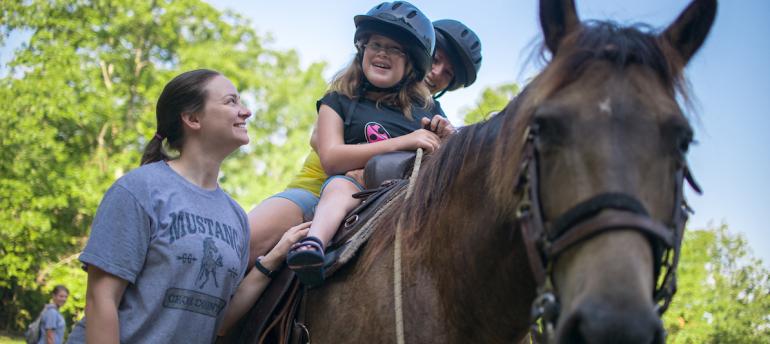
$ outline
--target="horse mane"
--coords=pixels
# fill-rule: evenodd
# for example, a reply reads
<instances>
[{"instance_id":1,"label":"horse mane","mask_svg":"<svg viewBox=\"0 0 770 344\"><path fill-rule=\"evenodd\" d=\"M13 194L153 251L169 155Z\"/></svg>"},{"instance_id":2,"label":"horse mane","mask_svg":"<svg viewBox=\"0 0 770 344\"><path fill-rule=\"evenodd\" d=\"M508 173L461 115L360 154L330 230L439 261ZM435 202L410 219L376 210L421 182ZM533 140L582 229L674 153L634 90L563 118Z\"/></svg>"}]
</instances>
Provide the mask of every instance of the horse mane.
<instances>
[{"instance_id":1,"label":"horse mane","mask_svg":"<svg viewBox=\"0 0 770 344\"><path fill-rule=\"evenodd\" d=\"M688 86L683 76L685 61L671 45L645 24L623 26L611 21L585 21L578 30L564 37L555 55L542 72L537 76L498 114L483 122L464 127L445 142L441 148L424 161L410 198L394 204L379 224L369 243L370 248L362 258L365 271L393 242L396 227L401 220L405 255L432 249L451 249L454 235L446 228L434 228L447 210L446 206L450 200L445 196L450 190L462 193L462 189L452 190L460 177L467 177L483 181L485 188L498 208L498 217L510 216L520 196L516 191L524 136L538 105L564 87L579 79L589 62L599 60L608 61L613 68L624 69L631 65L641 65L650 68L672 97L680 96L689 108ZM432 240L425 240L427 230L443 231L441 235L434 235ZM514 221L507 218L500 218L504 221ZM543 51L545 47L535 47Z\"/></svg>"}]
</instances>

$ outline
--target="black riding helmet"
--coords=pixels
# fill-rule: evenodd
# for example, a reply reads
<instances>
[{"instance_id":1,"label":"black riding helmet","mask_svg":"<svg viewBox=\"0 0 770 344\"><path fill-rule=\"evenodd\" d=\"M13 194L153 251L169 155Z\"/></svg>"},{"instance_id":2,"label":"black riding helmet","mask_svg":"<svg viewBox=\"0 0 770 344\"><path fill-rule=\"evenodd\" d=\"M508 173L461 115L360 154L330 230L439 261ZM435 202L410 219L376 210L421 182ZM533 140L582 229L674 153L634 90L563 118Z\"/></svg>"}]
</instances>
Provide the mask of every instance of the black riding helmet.
<instances>
[{"instance_id":1,"label":"black riding helmet","mask_svg":"<svg viewBox=\"0 0 770 344\"><path fill-rule=\"evenodd\" d=\"M409 2L400 1L382 3L374 7L364 15L358 15L353 18L356 28L354 43L358 42L366 34L377 33L393 38L402 44L409 55L416 71L418 79L422 80L432 64L432 60L435 44L435 33L432 23L420 10Z\"/></svg>"},{"instance_id":2,"label":"black riding helmet","mask_svg":"<svg viewBox=\"0 0 770 344\"><path fill-rule=\"evenodd\" d=\"M448 92L462 87L467 87L474 83L481 65L482 60L480 39L472 30L462 23L458 21L449 19L444 19L433 22L436 33L436 45L446 51L455 69L455 77L447 88Z\"/></svg>"}]
</instances>

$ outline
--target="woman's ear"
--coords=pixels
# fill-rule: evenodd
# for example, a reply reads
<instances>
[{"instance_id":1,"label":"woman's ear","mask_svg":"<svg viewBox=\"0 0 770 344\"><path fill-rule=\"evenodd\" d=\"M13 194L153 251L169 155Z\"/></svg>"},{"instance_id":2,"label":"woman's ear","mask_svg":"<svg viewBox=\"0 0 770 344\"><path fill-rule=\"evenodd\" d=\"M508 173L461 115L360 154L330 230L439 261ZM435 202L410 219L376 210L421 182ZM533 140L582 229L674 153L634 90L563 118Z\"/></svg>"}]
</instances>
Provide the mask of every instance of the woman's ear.
<instances>
[{"instance_id":1,"label":"woman's ear","mask_svg":"<svg viewBox=\"0 0 770 344\"><path fill-rule=\"evenodd\" d=\"M183 112L181 115L181 119L184 125L185 126L193 130L197 130L200 129L201 125L200 121L199 114L191 112Z\"/></svg>"}]
</instances>

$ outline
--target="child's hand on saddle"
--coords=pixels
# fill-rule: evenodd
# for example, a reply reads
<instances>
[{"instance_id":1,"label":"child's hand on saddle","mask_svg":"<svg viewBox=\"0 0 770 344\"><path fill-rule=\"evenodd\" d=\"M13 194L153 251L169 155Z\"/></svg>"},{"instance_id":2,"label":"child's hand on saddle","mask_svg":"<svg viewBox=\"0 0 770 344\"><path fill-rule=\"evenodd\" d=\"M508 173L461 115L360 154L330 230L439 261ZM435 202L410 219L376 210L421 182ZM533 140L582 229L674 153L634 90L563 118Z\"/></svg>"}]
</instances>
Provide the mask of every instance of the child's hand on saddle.
<instances>
[{"instance_id":1,"label":"child's hand on saddle","mask_svg":"<svg viewBox=\"0 0 770 344\"><path fill-rule=\"evenodd\" d=\"M306 237L309 231L310 226L312 222L310 221L296 226L292 227L285 232L279 241L275 246L265 257L262 262L266 267L275 269L284 261L287 253L293 244L301 239ZM275 262L275 266L267 266L266 263L272 263Z\"/></svg>"},{"instance_id":2,"label":"child's hand on saddle","mask_svg":"<svg viewBox=\"0 0 770 344\"><path fill-rule=\"evenodd\" d=\"M456 132L456 130L446 117L438 115L434 115L433 119L422 118L421 122L424 129L429 130L437 134L441 139L445 139Z\"/></svg>"},{"instance_id":3,"label":"child's hand on saddle","mask_svg":"<svg viewBox=\"0 0 770 344\"><path fill-rule=\"evenodd\" d=\"M345 176L352 178L361 185L365 185L364 178L364 169L355 169L357 170L353 170L346 172Z\"/></svg>"},{"instance_id":4,"label":"child's hand on saddle","mask_svg":"<svg viewBox=\"0 0 770 344\"><path fill-rule=\"evenodd\" d=\"M402 150L416 150L421 147L426 153L430 153L437 149L440 145L441 140L437 134L431 131L424 129L418 129L412 133L392 139L402 143L399 149Z\"/></svg>"}]
</instances>

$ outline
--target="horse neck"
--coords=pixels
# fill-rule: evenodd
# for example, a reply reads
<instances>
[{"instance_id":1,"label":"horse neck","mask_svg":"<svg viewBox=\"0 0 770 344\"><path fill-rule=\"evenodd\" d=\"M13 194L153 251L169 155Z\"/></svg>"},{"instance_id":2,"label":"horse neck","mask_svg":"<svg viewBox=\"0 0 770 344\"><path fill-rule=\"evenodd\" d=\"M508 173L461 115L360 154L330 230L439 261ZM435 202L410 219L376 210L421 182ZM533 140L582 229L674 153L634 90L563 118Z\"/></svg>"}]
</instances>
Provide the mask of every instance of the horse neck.
<instances>
[{"instance_id":1,"label":"horse neck","mask_svg":"<svg viewBox=\"0 0 770 344\"><path fill-rule=\"evenodd\" d=\"M534 283L527 268L523 247L505 209L492 200L488 182L484 178L491 153L485 153L473 158L477 163L467 164L454 176L452 185L440 197L441 216L435 216L409 238L412 243L419 242L406 272L406 277L430 285L426 286L415 285L415 296L428 300L433 299L437 305L437 319L446 319L445 330L449 332L448 338L464 342L508 342L525 332L528 324L529 306L534 296ZM465 157L454 156L459 160Z\"/></svg>"}]
</instances>

